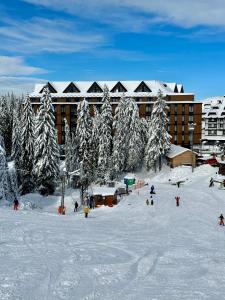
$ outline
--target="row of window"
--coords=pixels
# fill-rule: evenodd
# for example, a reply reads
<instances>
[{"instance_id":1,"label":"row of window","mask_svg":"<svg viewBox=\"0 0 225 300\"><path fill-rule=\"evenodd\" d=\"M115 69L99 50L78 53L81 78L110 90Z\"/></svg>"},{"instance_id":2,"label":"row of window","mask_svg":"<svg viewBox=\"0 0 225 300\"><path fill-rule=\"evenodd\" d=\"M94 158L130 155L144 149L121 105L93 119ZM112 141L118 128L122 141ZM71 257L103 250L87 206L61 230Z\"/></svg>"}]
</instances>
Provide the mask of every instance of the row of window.
<instances>
[{"instance_id":1,"label":"row of window","mask_svg":"<svg viewBox=\"0 0 225 300\"><path fill-rule=\"evenodd\" d=\"M218 135L218 132L217 130L208 130L208 135ZM225 135L225 130L222 130L222 134L223 135ZM220 134L221 132L221 131L219 131ZM207 131L206 134L207 136Z\"/></svg>"}]
</instances>

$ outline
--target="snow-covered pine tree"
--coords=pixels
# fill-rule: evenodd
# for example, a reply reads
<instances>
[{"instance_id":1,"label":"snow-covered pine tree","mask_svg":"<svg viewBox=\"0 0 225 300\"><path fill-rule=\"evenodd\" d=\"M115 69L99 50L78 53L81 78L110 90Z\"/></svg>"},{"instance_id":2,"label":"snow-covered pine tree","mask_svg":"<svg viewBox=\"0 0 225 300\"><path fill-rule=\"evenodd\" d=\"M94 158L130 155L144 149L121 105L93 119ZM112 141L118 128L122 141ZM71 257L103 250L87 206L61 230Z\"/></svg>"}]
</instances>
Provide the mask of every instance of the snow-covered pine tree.
<instances>
[{"instance_id":1,"label":"snow-covered pine tree","mask_svg":"<svg viewBox=\"0 0 225 300\"><path fill-rule=\"evenodd\" d=\"M98 177L97 170L98 170L98 166L99 148L99 138L101 122L100 121L100 113L98 108L96 107L94 107L94 115L92 123L93 123L92 130L92 134L91 141L92 139L91 145L92 157L93 175L93 180L96 181Z\"/></svg>"},{"instance_id":2,"label":"snow-covered pine tree","mask_svg":"<svg viewBox=\"0 0 225 300\"><path fill-rule=\"evenodd\" d=\"M33 171L34 159L34 116L29 96L27 95L24 102L22 115L21 126L21 144L20 149L21 153L21 157L19 165L20 165L20 171L19 171L21 183L20 184L20 191L22 195L32 192L34 189Z\"/></svg>"},{"instance_id":3,"label":"snow-covered pine tree","mask_svg":"<svg viewBox=\"0 0 225 300\"><path fill-rule=\"evenodd\" d=\"M76 133L76 137L78 145L78 160L82 167L82 176L81 180L83 181L90 182L92 179L93 174L91 148L92 123L92 122L89 111L89 106L87 101L85 100L84 100L79 103L78 108L78 115Z\"/></svg>"},{"instance_id":4,"label":"snow-covered pine tree","mask_svg":"<svg viewBox=\"0 0 225 300\"><path fill-rule=\"evenodd\" d=\"M12 117L9 111L9 104L6 97L1 97L0 102L0 133L4 140L6 155L9 156L10 156L11 152L12 136L12 123L11 125Z\"/></svg>"},{"instance_id":5,"label":"snow-covered pine tree","mask_svg":"<svg viewBox=\"0 0 225 300\"><path fill-rule=\"evenodd\" d=\"M113 140L113 147L111 165L111 178L116 178L124 169L127 156L127 146L126 142L127 142L126 136L127 136L129 132L129 128L127 127L127 123L126 114L127 110L126 109L128 105L128 99L123 95L121 98L119 103L115 111L115 114L113 122L114 135Z\"/></svg>"},{"instance_id":6,"label":"snow-covered pine tree","mask_svg":"<svg viewBox=\"0 0 225 300\"><path fill-rule=\"evenodd\" d=\"M66 170L67 172L71 172L73 170L71 165L73 156L73 152L72 137L68 123L65 117L65 164Z\"/></svg>"},{"instance_id":7,"label":"snow-covered pine tree","mask_svg":"<svg viewBox=\"0 0 225 300\"><path fill-rule=\"evenodd\" d=\"M112 148L112 123L113 119L112 114L112 108L110 103L110 99L109 92L108 88L105 86L103 95L100 119L99 136L99 146L98 167L98 180L102 183L109 179L110 175L109 170L110 172L110 164Z\"/></svg>"},{"instance_id":8,"label":"snow-covered pine tree","mask_svg":"<svg viewBox=\"0 0 225 300\"><path fill-rule=\"evenodd\" d=\"M0 200L6 201L7 199L7 191L9 190L8 181L8 168L6 158L6 153L4 147L4 140L2 136L0 136Z\"/></svg>"},{"instance_id":9,"label":"snow-covered pine tree","mask_svg":"<svg viewBox=\"0 0 225 300\"><path fill-rule=\"evenodd\" d=\"M18 117L18 112L16 109L14 112L13 123L12 142L12 157L14 161L14 164L17 176L18 182L19 186L21 182L20 175L21 165L20 167L21 155L21 123Z\"/></svg>"},{"instance_id":10,"label":"snow-covered pine tree","mask_svg":"<svg viewBox=\"0 0 225 300\"><path fill-rule=\"evenodd\" d=\"M36 123L36 128L35 133L36 139L35 144L34 175L36 179L36 186L39 191L43 194L51 194L54 192L59 175L59 147L57 143L55 124L55 119L54 112L52 104L51 97L48 87L46 86L44 89L43 94L41 98L41 102L38 116Z\"/></svg>"},{"instance_id":11,"label":"snow-covered pine tree","mask_svg":"<svg viewBox=\"0 0 225 300\"><path fill-rule=\"evenodd\" d=\"M129 131L126 137L127 152L126 159L126 170L129 171L135 171L136 167L140 167L142 158L143 151L142 130L141 125L141 121L139 115L139 110L136 102L133 98L129 98L131 99L128 99L128 105L126 109L126 114L127 128L129 128Z\"/></svg>"},{"instance_id":12,"label":"snow-covered pine tree","mask_svg":"<svg viewBox=\"0 0 225 300\"><path fill-rule=\"evenodd\" d=\"M159 170L161 170L162 162L162 156L166 154L166 153L170 148L170 136L167 131L168 123L167 112L168 108L166 102L163 98L163 93L159 90L156 101L153 106L152 114L152 118L150 123L148 137L148 141L145 152L145 165L148 170L154 166L156 172L157 163L159 166Z\"/></svg>"}]
</instances>

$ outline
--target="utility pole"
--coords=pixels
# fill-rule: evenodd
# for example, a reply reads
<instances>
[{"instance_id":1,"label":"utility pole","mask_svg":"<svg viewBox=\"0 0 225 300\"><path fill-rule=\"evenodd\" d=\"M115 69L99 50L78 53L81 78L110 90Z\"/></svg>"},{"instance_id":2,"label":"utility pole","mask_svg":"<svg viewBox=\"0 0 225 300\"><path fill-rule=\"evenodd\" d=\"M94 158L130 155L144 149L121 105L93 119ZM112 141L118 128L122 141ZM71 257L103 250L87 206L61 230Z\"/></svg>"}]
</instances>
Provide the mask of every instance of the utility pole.
<instances>
[{"instance_id":1,"label":"utility pole","mask_svg":"<svg viewBox=\"0 0 225 300\"><path fill-rule=\"evenodd\" d=\"M194 172L194 160L193 147L193 143L194 143L193 139L193 135L195 127L196 124L194 123L190 123L188 126L188 127L190 134L191 152L192 150L192 172Z\"/></svg>"},{"instance_id":2,"label":"utility pole","mask_svg":"<svg viewBox=\"0 0 225 300\"><path fill-rule=\"evenodd\" d=\"M66 176L64 172L61 177L62 188L61 203L61 208L62 210L64 206L64 202L65 190L65 178Z\"/></svg>"}]
</instances>

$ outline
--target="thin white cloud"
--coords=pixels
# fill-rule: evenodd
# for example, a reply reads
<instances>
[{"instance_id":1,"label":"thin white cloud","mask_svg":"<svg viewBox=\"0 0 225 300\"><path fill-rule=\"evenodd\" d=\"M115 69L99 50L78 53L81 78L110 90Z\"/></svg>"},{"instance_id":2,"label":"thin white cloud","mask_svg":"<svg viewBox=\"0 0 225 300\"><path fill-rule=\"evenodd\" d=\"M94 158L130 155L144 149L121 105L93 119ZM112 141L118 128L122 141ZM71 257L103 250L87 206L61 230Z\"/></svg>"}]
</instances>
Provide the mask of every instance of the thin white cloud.
<instances>
[{"instance_id":1,"label":"thin white cloud","mask_svg":"<svg viewBox=\"0 0 225 300\"><path fill-rule=\"evenodd\" d=\"M34 19L19 21L20 20L5 19L2 21L6 24L0 27L0 39L1 37L0 49L10 52L25 53L38 53L43 52L60 53L70 53L82 51L95 48L102 44L104 40L103 36L100 34L94 34L83 31L75 27L73 23L58 19L32 18Z\"/></svg>"},{"instance_id":2,"label":"thin white cloud","mask_svg":"<svg viewBox=\"0 0 225 300\"><path fill-rule=\"evenodd\" d=\"M34 89L34 85L37 83L43 83L47 81L43 79L31 77L23 77L5 76L0 76L0 95L3 95L9 92L13 92L18 95L25 94L33 91Z\"/></svg>"},{"instance_id":3,"label":"thin white cloud","mask_svg":"<svg viewBox=\"0 0 225 300\"><path fill-rule=\"evenodd\" d=\"M36 74L40 74L47 73L47 70L45 70L41 68L30 66L29 66L24 62L24 58L22 57L16 57L4 56L0 56L0 76L20 76Z\"/></svg>"},{"instance_id":4,"label":"thin white cloud","mask_svg":"<svg viewBox=\"0 0 225 300\"><path fill-rule=\"evenodd\" d=\"M63 11L80 16L90 17L106 23L114 23L114 25L125 25L128 30L133 30L136 25L138 30L152 22L167 23L174 24L183 27L191 27L200 25L225 27L225 0L179 0L181 1L173 0L166 1L164 0L101 0L62 0L22 0L37 5L41 5L54 10ZM134 14L136 14L136 18L134 18ZM143 15L138 15L140 13Z\"/></svg>"}]
</instances>

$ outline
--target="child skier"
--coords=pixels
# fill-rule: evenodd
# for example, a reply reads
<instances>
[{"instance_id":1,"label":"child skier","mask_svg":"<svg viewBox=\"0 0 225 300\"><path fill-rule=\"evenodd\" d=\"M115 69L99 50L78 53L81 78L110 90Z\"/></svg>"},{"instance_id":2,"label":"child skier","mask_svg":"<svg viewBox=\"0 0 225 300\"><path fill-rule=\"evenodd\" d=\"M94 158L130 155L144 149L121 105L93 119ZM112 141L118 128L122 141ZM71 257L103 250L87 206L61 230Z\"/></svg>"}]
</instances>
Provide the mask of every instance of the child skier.
<instances>
[{"instance_id":1,"label":"child skier","mask_svg":"<svg viewBox=\"0 0 225 300\"><path fill-rule=\"evenodd\" d=\"M146 203L146 205L149 205L149 200L147 198Z\"/></svg>"},{"instance_id":2,"label":"child skier","mask_svg":"<svg viewBox=\"0 0 225 300\"><path fill-rule=\"evenodd\" d=\"M89 209L88 207L84 207L83 209L84 215L85 213L85 218L87 218L88 217Z\"/></svg>"},{"instance_id":3,"label":"child skier","mask_svg":"<svg viewBox=\"0 0 225 300\"><path fill-rule=\"evenodd\" d=\"M175 197L176 202L176 206L179 206L180 204L180 197L178 196Z\"/></svg>"},{"instance_id":4,"label":"child skier","mask_svg":"<svg viewBox=\"0 0 225 300\"><path fill-rule=\"evenodd\" d=\"M224 218L222 214L221 214L219 218L220 219L219 224L220 225L224 226L225 225L224 222Z\"/></svg>"}]
</instances>

